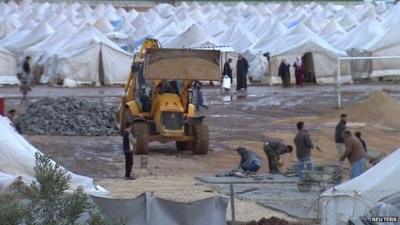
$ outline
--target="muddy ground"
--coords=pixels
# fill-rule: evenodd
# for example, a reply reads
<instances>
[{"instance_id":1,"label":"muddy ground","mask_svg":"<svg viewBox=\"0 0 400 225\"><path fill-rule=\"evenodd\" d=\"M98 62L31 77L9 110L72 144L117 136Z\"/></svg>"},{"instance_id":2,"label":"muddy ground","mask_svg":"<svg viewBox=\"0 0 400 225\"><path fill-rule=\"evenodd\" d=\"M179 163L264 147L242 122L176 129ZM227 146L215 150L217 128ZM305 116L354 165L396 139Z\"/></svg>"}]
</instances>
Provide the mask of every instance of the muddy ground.
<instances>
[{"instance_id":1,"label":"muddy ground","mask_svg":"<svg viewBox=\"0 0 400 225\"><path fill-rule=\"evenodd\" d=\"M211 175L236 168L239 158L232 150L239 145L250 148L260 153L263 159L262 171L267 173L267 162L262 150L262 143L268 138L276 138L291 144L296 131L295 126L296 121L306 118L306 126L310 131L315 143L321 147L323 153L315 152L313 156L316 163L333 163L337 162L333 139L333 127L318 123L314 118L328 113L339 114L335 107L335 99L332 86L320 86L284 89L278 87L250 87L246 98L235 99L230 102L222 102L219 89L213 88L205 88L206 103L210 103L210 109L201 111L206 116L210 131L210 151L208 155L202 156L194 156L189 152L177 152L173 144L162 145L154 142L148 156L149 164L146 170L138 170L140 158L135 158L135 173L143 182L128 182L121 180L124 165L121 140L119 136L99 137L25 136L32 144L67 168L74 172L96 178L99 184L110 190L117 197L131 197L140 193L129 188L136 189L143 191L150 191L154 189L172 199L179 198L168 192L175 193L173 187L185 183L190 194L184 200L202 197L204 192L211 194L206 187L198 189L194 188L198 182L192 178L201 175ZM31 94L31 100L46 96L79 96L83 98L99 98L117 104L123 89L118 87L108 88L81 88L75 89L40 87L36 87ZM360 84L342 86L343 107L347 107L366 99L373 91L384 89L395 99L400 100L400 86L389 84ZM388 130L384 128L370 128L366 126L354 128L363 130L366 141L370 147L389 153L399 146L398 139L400 130ZM6 97L6 106L19 108L18 88L1 88L0 93ZM269 217L274 211L263 211L261 210L261 215L249 215L254 218L243 217L242 221ZM291 165L295 155L284 156L284 165L282 169ZM159 181L149 185L145 182ZM164 177L168 179L167 183Z\"/></svg>"}]
</instances>

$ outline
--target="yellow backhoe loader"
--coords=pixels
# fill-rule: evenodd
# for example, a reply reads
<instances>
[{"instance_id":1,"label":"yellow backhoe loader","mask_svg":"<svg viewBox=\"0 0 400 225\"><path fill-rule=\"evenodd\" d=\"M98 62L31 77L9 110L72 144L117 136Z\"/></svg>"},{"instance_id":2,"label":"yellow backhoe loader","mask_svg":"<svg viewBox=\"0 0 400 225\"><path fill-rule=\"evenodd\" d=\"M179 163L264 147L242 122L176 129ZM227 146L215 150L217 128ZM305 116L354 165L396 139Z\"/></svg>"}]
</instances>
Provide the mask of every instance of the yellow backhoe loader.
<instances>
[{"instance_id":1,"label":"yellow backhoe loader","mask_svg":"<svg viewBox=\"0 0 400 225\"><path fill-rule=\"evenodd\" d=\"M203 122L204 116L197 115L193 101L192 85L197 81L220 80L220 52L212 50L174 49L162 49L156 39L146 39L133 61L129 78L125 86L125 92L122 98L117 115L121 133L127 120L133 124L132 133L135 140L134 148L136 154L147 154L149 142L156 141L163 143L175 141L178 150L192 150L194 154L207 154L209 147L209 139L208 126Z\"/></svg>"}]
</instances>

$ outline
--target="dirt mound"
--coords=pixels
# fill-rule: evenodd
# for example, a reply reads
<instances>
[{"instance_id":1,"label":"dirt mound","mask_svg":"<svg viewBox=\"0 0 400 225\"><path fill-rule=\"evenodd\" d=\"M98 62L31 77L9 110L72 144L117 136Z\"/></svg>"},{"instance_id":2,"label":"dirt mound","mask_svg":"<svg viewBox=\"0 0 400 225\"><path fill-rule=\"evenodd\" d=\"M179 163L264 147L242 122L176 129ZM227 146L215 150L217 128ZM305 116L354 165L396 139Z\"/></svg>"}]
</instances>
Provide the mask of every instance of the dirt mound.
<instances>
[{"instance_id":1,"label":"dirt mound","mask_svg":"<svg viewBox=\"0 0 400 225\"><path fill-rule=\"evenodd\" d=\"M375 91L364 101L356 105L353 105L347 108L334 113L330 113L322 116L316 120L319 122L337 122L338 118L341 113L347 113L350 122L357 122L364 123L368 125L373 125L378 124L386 126L395 127L400 127L400 104L394 99L383 91Z\"/></svg>"},{"instance_id":2,"label":"dirt mound","mask_svg":"<svg viewBox=\"0 0 400 225\"><path fill-rule=\"evenodd\" d=\"M116 126L116 121L115 114L118 106L108 105L99 100L94 100L80 99L72 97L59 97L57 98L44 98L37 101L28 103L25 108L25 111L18 120L23 131L30 134L65 135L93 136L116 135L118 134L118 130Z\"/></svg>"},{"instance_id":3,"label":"dirt mound","mask_svg":"<svg viewBox=\"0 0 400 225\"><path fill-rule=\"evenodd\" d=\"M271 217L267 219L265 218L260 219L257 223L257 221L252 221L247 223L246 225L305 225L304 223L290 222L286 220L279 218L275 217Z\"/></svg>"}]
</instances>

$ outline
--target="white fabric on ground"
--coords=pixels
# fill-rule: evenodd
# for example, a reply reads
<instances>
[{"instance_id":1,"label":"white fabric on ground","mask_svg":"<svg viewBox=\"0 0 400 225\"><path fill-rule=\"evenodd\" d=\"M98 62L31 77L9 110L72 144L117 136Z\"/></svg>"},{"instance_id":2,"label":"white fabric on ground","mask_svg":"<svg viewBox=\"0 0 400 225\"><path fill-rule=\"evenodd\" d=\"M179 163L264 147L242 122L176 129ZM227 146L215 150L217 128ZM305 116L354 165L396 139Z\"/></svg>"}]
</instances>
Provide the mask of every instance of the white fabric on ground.
<instances>
[{"instance_id":1,"label":"white fabric on ground","mask_svg":"<svg viewBox=\"0 0 400 225\"><path fill-rule=\"evenodd\" d=\"M26 185L30 185L34 178L35 154L40 151L33 146L21 135L16 131L7 117L0 116L0 163L0 191L5 191L15 181L20 177ZM94 195L107 195L108 193L106 190L99 186L95 185L92 178L75 174L71 172L68 172L72 177L71 183L69 191L75 190L78 186L82 186L85 192Z\"/></svg>"},{"instance_id":2,"label":"white fabric on ground","mask_svg":"<svg viewBox=\"0 0 400 225\"><path fill-rule=\"evenodd\" d=\"M361 175L353 179L339 185L322 193L321 197L323 201L323 206L322 225L345 225L349 219L367 215L373 206L380 200L395 193L399 192L400 188L400 184L398 181L398 175L400 172L400 149L398 149L376 165L365 172Z\"/></svg>"}]
</instances>

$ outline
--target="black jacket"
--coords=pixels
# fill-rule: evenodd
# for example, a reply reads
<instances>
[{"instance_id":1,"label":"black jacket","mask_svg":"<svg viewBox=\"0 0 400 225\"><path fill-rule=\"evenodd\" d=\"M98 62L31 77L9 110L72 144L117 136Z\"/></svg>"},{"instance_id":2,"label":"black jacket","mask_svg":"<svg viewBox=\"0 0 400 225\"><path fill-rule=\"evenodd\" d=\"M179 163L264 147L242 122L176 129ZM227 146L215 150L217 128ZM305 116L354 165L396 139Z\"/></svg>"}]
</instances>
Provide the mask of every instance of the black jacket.
<instances>
[{"instance_id":1,"label":"black jacket","mask_svg":"<svg viewBox=\"0 0 400 225\"><path fill-rule=\"evenodd\" d=\"M30 70L30 65L28 61L24 61L23 66L23 68L24 72L28 74L29 72L30 74L31 68Z\"/></svg>"},{"instance_id":2,"label":"black jacket","mask_svg":"<svg viewBox=\"0 0 400 225\"><path fill-rule=\"evenodd\" d=\"M225 62L223 70L223 72L222 76L227 75L231 78L232 78L232 70L230 66L229 62Z\"/></svg>"},{"instance_id":3,"label":"black jacket","mask_svg":"<svg viewBox=\"0 0 400 225\"><path fill-rule=\"evenodd\" d=\"M285 63L281 63L279 67L278 76L283 77L289 74L290 72L289 73L289 68Z\"/></svg>"},{"instance_id":4,"label":"black jacket","mask_svg":"<svg viewBox=\"0 0 400 225\"><path fill-rule=\"evenodd\" d=\"M311 149L315 147L314 146L313 143L309 134L307 130L301 129L295 137L294 140L294 142L296 146L296 155L298 159L299 159L312 156L311 155Z\"/></svg>"},{"instance_id":5,"label":"black jacket","mask_svg":"<svg viewBox=\"0 0 400 225\"><path fill-rule=\"evenodd\" d=\"M342 121L340 121L337 125L335 131L335 142L338 143L344 143L344 132L346 129L346 122Z\"/></svg>"}]
</instances>

